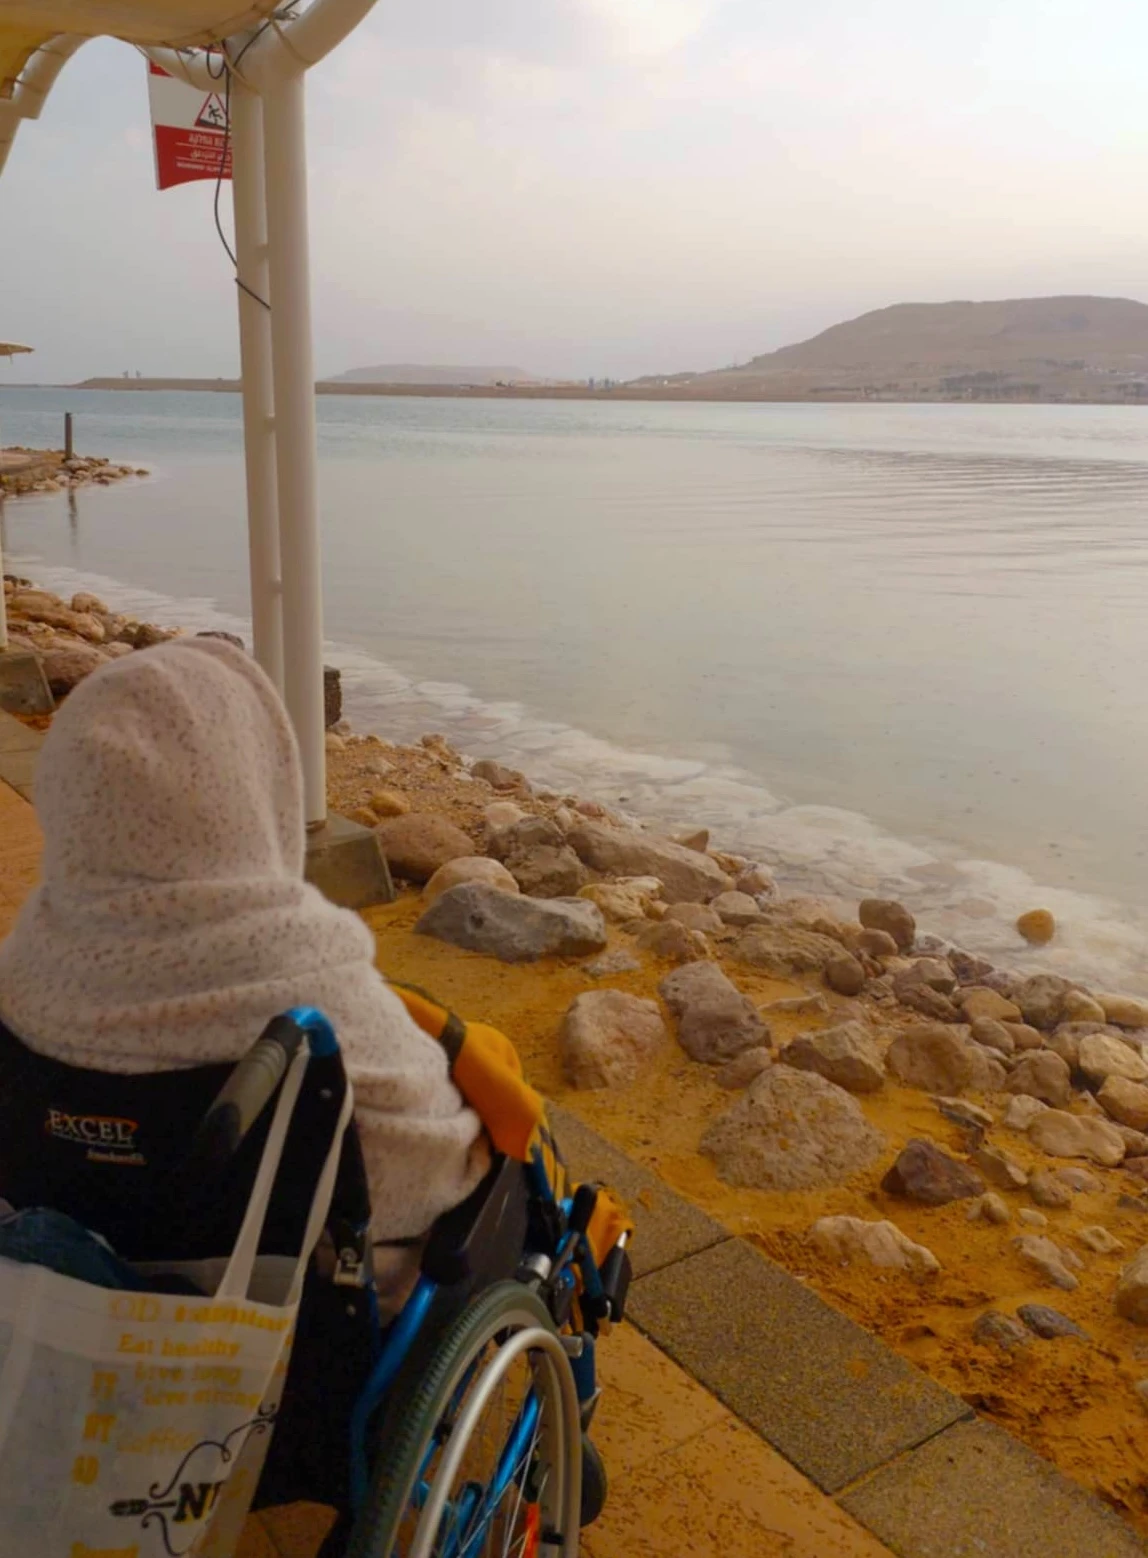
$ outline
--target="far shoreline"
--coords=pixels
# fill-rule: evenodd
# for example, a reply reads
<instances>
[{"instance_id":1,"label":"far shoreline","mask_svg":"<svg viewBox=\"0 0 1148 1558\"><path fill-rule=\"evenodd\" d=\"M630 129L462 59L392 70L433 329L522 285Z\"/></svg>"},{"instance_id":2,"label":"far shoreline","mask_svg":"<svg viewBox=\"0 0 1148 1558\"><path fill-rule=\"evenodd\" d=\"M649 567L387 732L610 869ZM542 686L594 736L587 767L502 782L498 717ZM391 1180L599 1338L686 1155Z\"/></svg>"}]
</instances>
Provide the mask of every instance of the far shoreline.
<instances>
[{"instance_id":1,"label":"far shoreline","mask_svg":"<svg viewBox=\"0 0 1148 1558\"><path fill-rule=\"evenodd\" d=\"M1148 404L1142 397L1090 396L950 395L902 392L860 393L846 389L804 392L792 386L782 386L773 394L761 390L699 389L690 385L620 385L601 389L579 384L561 385L504 385L460 386L417 384L345 384L318 380L314 386L316 395L499 400L541 400L587 402L729 404L772 404L975 405L1133 407ZM13 390L216 393L239 394L242 386L238 379L123 378L110 376L66 384L0 384L0 391Z\"/></svg>"}]
</instances>

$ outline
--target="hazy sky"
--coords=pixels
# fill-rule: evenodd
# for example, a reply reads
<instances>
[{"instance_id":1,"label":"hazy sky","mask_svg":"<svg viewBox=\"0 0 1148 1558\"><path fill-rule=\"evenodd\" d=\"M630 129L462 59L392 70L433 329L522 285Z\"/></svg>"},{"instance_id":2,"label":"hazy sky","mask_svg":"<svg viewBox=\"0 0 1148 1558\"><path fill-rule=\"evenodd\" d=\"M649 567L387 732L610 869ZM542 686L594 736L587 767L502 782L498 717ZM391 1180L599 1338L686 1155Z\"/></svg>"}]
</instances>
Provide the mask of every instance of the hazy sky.
<instances>
[{"instance_id":1,"label":"hazy sky","mask_svg":"<svg viewBox=\"0 0 1148 1558\"><path fill-rule=\"evenodd\" d=\"M318 372L389 361L513 363L542 374L623 376L721 365L808 335L841 318L895 301L1084 292L1148 297L1148 128L1143 108L1148 12L1142 0L560 0L383 0L355 36L310 76L312 251ZM209 184L154 192L144 62L126 45L99 39L67 65L39 122L22 126L0 188L0 338L26 339L38 355L0 368L0 380L64 381L98 373L228 375L237 369L234 286L211 221Z\"/></svg>"}]
</instances>

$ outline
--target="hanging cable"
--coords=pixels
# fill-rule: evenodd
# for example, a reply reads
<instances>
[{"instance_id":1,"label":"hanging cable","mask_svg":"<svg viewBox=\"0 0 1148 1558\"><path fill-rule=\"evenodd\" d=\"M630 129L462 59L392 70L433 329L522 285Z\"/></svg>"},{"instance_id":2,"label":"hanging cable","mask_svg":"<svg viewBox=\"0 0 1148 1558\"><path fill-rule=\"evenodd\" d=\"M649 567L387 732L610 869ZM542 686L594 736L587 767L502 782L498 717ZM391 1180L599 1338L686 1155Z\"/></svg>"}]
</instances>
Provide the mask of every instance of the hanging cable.
<instances>
[{"instance_id":1,"label":"hanging cable","mask_svg":"<svg viewBox=\"0 0 1148 1558\"><path fill-rule=\"evenodd\" d=\"M224 79L224 94L223 101L225 120L223 140L215 184L213 203L214 224L221 243L235 271L234 279L238 288L269 312L271 304L243 281L239 274L238 258L229 242L223 227L220 209L222 186L227 169L228 156L231 149L231 93L232 73L248 50L271 24L270 20L261 26L244 45L232 63L228 58L225 45L221 45L222 66L218 77L212 70L211 57L213 50L209 49L206 62L208 73L214 79Z\"/></svg>"}]
</instances>

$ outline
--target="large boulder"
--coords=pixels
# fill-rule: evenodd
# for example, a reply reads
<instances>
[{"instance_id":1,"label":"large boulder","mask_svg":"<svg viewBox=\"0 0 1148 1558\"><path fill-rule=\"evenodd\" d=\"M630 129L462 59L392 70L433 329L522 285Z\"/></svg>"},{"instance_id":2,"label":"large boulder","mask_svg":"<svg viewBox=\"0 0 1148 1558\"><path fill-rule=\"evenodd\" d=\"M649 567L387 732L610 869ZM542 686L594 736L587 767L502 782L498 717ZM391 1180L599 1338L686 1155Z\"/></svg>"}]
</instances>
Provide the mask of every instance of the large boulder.
<instances>
[{"instance_id":1,"label":"large boulder","mask_svg":"<svg viewBox=\"0 0 1148 1558\"><path fill-rule=\"evenodd\" d=\"M882 1180L881 1188L890 1194L926 1205L937 1206L983 1194L986 1185L976 1171L952 1158L936 1145L917 1137L908 1142Z\"/></svg>"},{"instance_id":2,"label":"large boulder","mask_svg":"<svg viewBox=\"0 0 1148 1558\"><path fill-rule=\"evenodd\" d=\"M719 933L723 930L724 922L711 906L698 903L671 904L666 910L664 918L668 921L680 924L691 930L710 935Z\"/></svg>"},{"instance_id":3,"label":"large boulder","mask_svg":"<svg viewBox=\"0 0 1148 1558\"><path fill-rule=\"evenodd\" d=\"M960 1012L952 1000L916 977L912 970L906 970L896 975L893 980L893 992L899 1004L939 1023L954 1023L960 1021Z\"/></svg>"},{"instance_id":4,"label":"large boulder","mask_svg":"<svg viewBox=\"0 0 1148 1558\"><path fill-rule=\"evenodd\" d=\"M968 986L961 989L957 998L966 1020L973 1024L979 1019L992 1020L1000 1022L1019 1021L1021 1016L1019 1006L987 986Z\"/></svg>"},{"instance_id":5,"label":"large boulder","mask_svg":"<svg viewBox=\"0 0 1148 1558\"><path fill-rule=\"evenodd\" d=\"M469 883L452 888L436 899L415 926L416 932L511 963L530 962L546 956L583 956L603 949L607 942L606 926L598 907L582 899L539 900L506 892L484 884Z\"/></svg>"},{"instance_id":6,"label":"large boulder","mask_svg":"<svg viewBox=\"0 0 1148 1558\"><path fill-rule=\"evenodd\" d=\"M1120 1039L1101 1033L1091 1033L1081 1040L1077 1065L1089 1081L1100 1087L1109 1077L1117 1077L1136 1083L1148 1082L1148 1065L1137 1051Z\"/></svg>"},{"instance_id":7,"label":"large boulder","mask_svg":"<svg viewBox=\"0 0 1148 1558\"><path fill-rule=\"evenodd\" d=\"M775 1190L794 1190L837 1184L868 1166L885 1149L884 1135L868 1122L855 1098L819 1076L775 1065L758 1077L746 1093L711 1124L702 1138L701 1151L714 1160L719 1176L730 1185Z\"/></svg>"},{"instance_id":8,"label":"large boulder","mask_svg":"<svg viewBox=\"0 0 1148 1558\"><path fill-rule=\"evenodd\" d=\"M1015 1051L1015 1040L1004 1022L989 1017L978 1017L973 1020L971 1026L971 1037L981 1046L1007 1056L1012 1055Z\"/></svg>"},{"instance_id":9,"label":"large boulder","mask_svg":"<svg viewBox=\"0 0 1148 1558\"><path fill-rule=\"evenodd\" d=\"M835 992L848 997L855 997L861 993L866 983L866 973L860 961L850 953L843 951L827 963L823 976L826 984Z\"/></svg>"},{"instance_id":10,"label":"large boulder","mask_svg":"<svg viewBox=\"0 0 1148 1558\"><path fill-rule=\"evenodd\" d=\"M395 875L416 883L425 883L444 865L455 859L474 856L474 845L469 836L443 816L428 812L411 812L403 815L391 817L379 824L376 834L385 857Z\"/></svg>"},{"instance_id":11,"label":"large boulder","mask_svg":"<svg viewBox=\"0 0 1148 1558\"><path fill-rule=\"evenodd\" d=\"M949 995L955 990L957 983L956 976L947 960L936 957L920 957L912 962L897 975L897 980L903 987L913 984L927 987L943 995Z\"/></svg>"},{"instance_id":12,"label":"large boulder","mask_svg":"<svg viewBox=\"0 0 1148 1558\"><path fill-rule=\"evenodd\" d=\"M480 883L515 894L519 892L518 884L501 863L484 856L465 856L449 861L438 869L425 885L422 896L425 903L429 904L451 888L467 883Z\"/></svg>"},{"instance_id":13,"label":"large boulder","mask_svg":"<svg viewBox=\"0 0 1148 1558\"><path fill-rule=\"evenodd\" d=\"M1095 1021L1103 1024L1106 1020L1103 1006L1087 992L1080 989L1074 988L1065 993L1063 1004L1063 1019L1068 1022L1083 1021Z\"/></svg>"},{"instance_id":14,"label":"large boulder","mask_svg":"<svg viewBox=\"0 0 1148 1558\"><path fill-rule=\"evenodd\" d=\"M690 962L667 976L659 983L659 993L677 1021L679 1043L694 1060L710 1064L724 1062L748 1049L770 1044L770 1031L753 1004L713 962Z\"/></svg>"},{"instance_id":15,"label":"large boulder","mask_svg":"<svg viewBox=\"0 0 1148 1558\"><path fill-rule=\"evenodd\" d=\"M845 1215L821 1217L812 1227L809 1236L811 1244L823 1256L847 1265L858 1259L876 1267L902 1271L915 1277L938 1272L941 1264L929 1249L913 1242L893 1223L887 1220L871 1221Z\"/></svg>"},{"instance_id":16,"label":"large boulder","mask_svg":"<svg viewBox=\"0 0 1148 1558\"><path fill-rule=\"evenodd\" d=\"M858 916L861 926L867 929L884 931L892 937L901 951L911 950L916 938L916 922L911 913L901 904L893 900L872 898L861 901Z\"/></svg>"},{"instance_id":17,"label":"large boulder","mask_svg":"<svg viewBox=\"0 0 1148 1558\"><path fill-rule=\"evenodd\" d=\"M585 865L605 874L617 876L650 876L658 878L664 885L669 901L709 902L719 894L732 888L732 881L709 856L668 840L634 830L614 828L586 820L570 831L567 841Z\"/></svg>"},{"instance_id":18,"label":"large boulder","mask_svg":"<svg viewBox=\"0 0 1148 1558\"><path fill-rule=\"evenodd\" d=\"M540 898L576 897L587 883L589 873L573 850L566 846L539 845L513 852L504 858L504 863L523 893Z\"/></svg>"},{"instance_id":19,"label":"large boulder","mask_svg":"<svg viewBox=\"0 0 1148 1558\"><path fill-rule=\"evenodd\" d=\"M635 1081L643 1067L666 1042L666 1030L656 1003L617 990L605 989L579 994L566 1013L561 1028L560 1043L566 1077L575 1088L586 1089L627 1086Z\"/></svg>"},{"instance_id":20,"label":"large boulder","mask_svg":"<svg viewBox=\"0 0 1148 1558\"><path fill-rule=\"evenodd\" d=\"M711 906L723 923L740 928L756 923L762 916L762 912L754 897L737 890L719 894L712 902Z\"/></svg>"},{"instance_id":21,"label":"large boulder","mask_svg":"<svg viewBox=\"0 0 1148 1558\"><path fill-rule=\"evenodd\" d=\"M51 648L43 656L43 667L46 680L54 697L59 698L66 696L82 680L108 662L108 656L93 645L76 643L67 647Z\"/></svg>"},{"instance_id":22,"label":"large boulder","mask_svg":"<svg viewBox=\"0 0 1148 1558\"><path fill-rule=\"evenodd\" d=\"M861 1022L848 1022L834 1028L798 1035L779 1056L780 1062L799 1070L814 1072L850 1092L864 1094L878 1091L884 1083L884 1069L881 1054L869 1032Z\"/></svg>"},{"instance_id":23,"label":"large boulder","mask_svg":"<svg viewBox=\"0 0 1148 1558\"><path fill-rule=\"evenodd\" d=\"M1106 1021L1120 1027L1131 1029L1139 1029L1148 1027L1148 1001L1128 996L1098 994L1095 999L1102 1009Z\"/></svg>"},{"instance_id":24,"label":"large boulder","mask_svg":"<svg viewBox=\"0 0 1148 1558\"><path fill-rule=\"evenodd\" d=\"M496 802L486 809L485 815L489 829L488 852L497 859L505 861L511 856L540 847L560 848L564 843L564 836L556 824L546 817L524 814L514 803ZM503 806L518 814L508 822L496 826L490 822L490 814Z\"/></svg>"},{"instance_id":25,"label":"large boulder","mask_svg":"<svg viewBox=\"0 0 1148 1558\"><path fill-rule=\"evenodd\" d=\"M1111 1075L1105 1081L1097 1093L1097 1098L1109 1117L1117 1123L1139 1131L1148 1131L1148 1087L1139 1084L1117 1075Z\"/></svg>"},{"instance_id":26,"label":"large boulder","mask_svg":"<svg viewBox=\"0 0 1148 1558\"><path fill-rule=\"evenodd\" d=\"M778 978L786 978L795 973L821 971L842 954L840 943L822 934L782 923L767 923L750 928L740 936L731 949L736 959Z\"/></svg>"},{"instance_id":27,"label":"large boulder","mask_svg":"<svg viewBox=\"0 0 1148 1558\"><path fill-rule=\"evenodd\" d=\"M650 953L657 958L676 963L687 963L709 958L709 946L704 934L690 929L680 922L666 919L646 923L639 927L635 935L635 944L639 949Z\"/></svg>"},{"instance_id":28,"label":"large boulder","mask_svg":"<svg viewBox=\"0 0 1148 1558\"><path fill-rule=\"evenodd\" d=\"M488 783L495 791L522 791L528 787L524 776L520 771L512 769L492 759L481 759L473 764L470 770L473 778Z\"/></svg>"},{"instance_id":29,"label":"large boulder","mask_svg":"<svg viewBox=\"0 0 1148 1558\"><path fill-rule=\"evenodd\" d=\"M1117 1314L1126 1320L1138 1325L1148 1325L1148 1246L1144 1246L1123 1270L1116 1288L1115 1303Z\"/></svg>"},{"instance_id":30,"label":"large boulder","mask_svg":"<svg viewBox=\"0 0 1148 1558\"><path fill-rule=\"evenodd\" d=\"M1028 1096L1038 1099L1054 1108L1062 1108L1070 1101L1072 1094L1069 1066L1057 1054L1044 1050L1028 1052L1022 1056L1006 1080L1005 1090L1011 1094Z\"/></svg>"},{"instance_id":31,"label":"large boulder","mask_svg":"<svg viewBox=\"0 0 1148 1558\"><path fill-rule=\"evenodd\" d=\"M1008 1102L1001 1123L1005 1129L1025 1135L1033 1120L1049 1108L1047 1104L1030 1095L1015 1095Z\"/></svg>"},{"instance_id":32,"label":"large boulder","mask_svg":"<svg viewBox=\"0 0 1148 1558\"><path fill-rule=\"evenodd\" d=\"M1086 1159L1107 1167L1119 1166L1125 1155L1125 1143L1118 1129L1108 1121L1075 1115L1051 1107L1038 1115L1029 1126L1028 1139L1049 1156Z\"/></svg>"},{"instance_id":33,"label":"large boulder","mask_svg":"<svg viewBox=\"0 0 1148 1558\"><path fill-rule=\"evenodd\" d=\"M966 1089L988 1092L1000 1090L1005 1076L1004 1069L979 1046L954 1029L940 1023L906 1030L895 1038L886 1053L886 1070L897 1080L908 1086L936 1094L956 1096Z\"/></svg>"},{"instance_id":34,"label":"large boulder","mask_svg":"<svg viewBox=\"0 0 1148 1558\"><path fill-rule=\"evenodd\" d=\"M1026 979L1017 987L1014 998L1021 1010L1025 1023L1043 1031L1050 1031L1063 1019L1065 995L1071 987L1066 979L1050 974L1039 974Z\"/></svg>"}]
</instances>

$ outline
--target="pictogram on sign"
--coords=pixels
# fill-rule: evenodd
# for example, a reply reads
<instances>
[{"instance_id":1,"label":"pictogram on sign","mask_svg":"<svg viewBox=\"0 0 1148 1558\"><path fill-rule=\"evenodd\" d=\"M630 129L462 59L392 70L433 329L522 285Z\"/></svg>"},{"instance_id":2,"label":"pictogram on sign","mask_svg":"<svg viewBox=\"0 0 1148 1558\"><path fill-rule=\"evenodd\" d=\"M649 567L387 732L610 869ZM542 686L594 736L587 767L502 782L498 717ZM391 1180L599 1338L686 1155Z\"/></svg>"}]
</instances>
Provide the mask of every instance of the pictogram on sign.
<instances>
[{"instance_id":1,"label":"pictogram on sign","mask_svg":"<svg viewBox=\"0 0 1148 1558\"><path fill-rule=\"evenodd\" d=\"M212 93L205 99L196 120L196 126L212 129L226 130L228 121L227 111L223 101L217 93Z\"/></svg>"}]
</instances>

